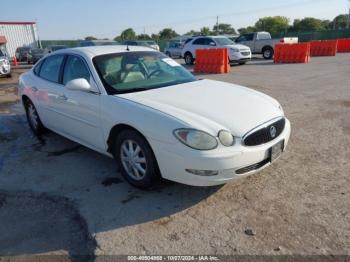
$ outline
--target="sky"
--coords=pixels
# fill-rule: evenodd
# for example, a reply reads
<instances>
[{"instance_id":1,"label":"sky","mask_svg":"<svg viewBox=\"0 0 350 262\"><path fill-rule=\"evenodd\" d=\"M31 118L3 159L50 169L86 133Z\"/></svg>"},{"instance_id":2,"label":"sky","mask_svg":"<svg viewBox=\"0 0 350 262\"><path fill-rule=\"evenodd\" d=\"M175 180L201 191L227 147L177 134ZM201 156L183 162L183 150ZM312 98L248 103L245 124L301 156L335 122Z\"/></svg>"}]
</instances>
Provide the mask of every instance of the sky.
<instances>
[{"instance_id":1,"label":"sky","mask_svg":"<svg viewBox=\"0 0 350 262\"><path fill-rule=\"evenodd\" d=\"M180 34L184 34L192 29L197 30L204 26L212 28L216 21L216 17L219 16L219 23L229 23L236 29L254 24L260 17L280 15L289 17L292 21L297 18L312 17L331 20L339 14L347 13L349 8L349 0L225 0L152 0L148 1L142 0L39 0L0 0L1 12L0 21L37 21L39 35L42 40L60 40L81 39L90 35L100 38L113 38L121 33L125 29L131 27L139 34L144 32L148 34L156 33L166 27L170 27Z\"/></svg>"}]
</instances>

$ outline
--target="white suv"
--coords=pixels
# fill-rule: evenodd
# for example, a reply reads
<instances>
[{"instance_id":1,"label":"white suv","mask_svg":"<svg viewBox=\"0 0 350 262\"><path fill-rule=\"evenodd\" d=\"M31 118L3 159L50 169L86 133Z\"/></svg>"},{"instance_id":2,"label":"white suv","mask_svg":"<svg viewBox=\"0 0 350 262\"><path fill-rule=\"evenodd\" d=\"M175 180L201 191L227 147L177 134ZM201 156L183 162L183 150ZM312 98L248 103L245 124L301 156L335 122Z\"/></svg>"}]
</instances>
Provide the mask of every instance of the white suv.
<instances>
[{"instance_id":1,"label":"white suv","mask_svg":"<svg viewBox=\"0 0 350 262\"><path fill-rule=\"evenodd\" d=\"M236 44L228 38L224 36L200 36L194 38L185 45L182 51L182 55L187 65L191 65L194 63L196 56L196 49L211 48L225 48L225 47L229 49L229 57L230 63L235 63L244 64L251 59L251 51L249 47L244 45Z\"/></svg>"}]
</instances>

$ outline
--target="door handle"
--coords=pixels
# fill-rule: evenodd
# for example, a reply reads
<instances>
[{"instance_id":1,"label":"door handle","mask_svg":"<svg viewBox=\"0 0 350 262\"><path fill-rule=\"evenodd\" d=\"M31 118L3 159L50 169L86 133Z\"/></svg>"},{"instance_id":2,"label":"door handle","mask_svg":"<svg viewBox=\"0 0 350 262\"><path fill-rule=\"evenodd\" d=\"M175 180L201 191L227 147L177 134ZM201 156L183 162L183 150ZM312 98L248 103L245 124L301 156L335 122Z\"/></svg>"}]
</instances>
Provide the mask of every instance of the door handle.
<instances>
[{"instance_id":1,"label":"door handle","mask_svg":"<svg viewBox=\"0 0 350 262\"><path fill-rule=\"evenodd\" d=\"M31 88L33 92L37 92L38 90L38 88L34 86L31 87Z\"/></svg>"},{"instance_id":2,"label":"door handle","mask_svg":"<svg viewBox=\"0 0 350 262\"><path fill-rule=\"evenodd\" d=\"M67 101L68 100L67 96L63 94L64 95L61 95L57 98L63 101Z\"/></svg>"}]
</instances>

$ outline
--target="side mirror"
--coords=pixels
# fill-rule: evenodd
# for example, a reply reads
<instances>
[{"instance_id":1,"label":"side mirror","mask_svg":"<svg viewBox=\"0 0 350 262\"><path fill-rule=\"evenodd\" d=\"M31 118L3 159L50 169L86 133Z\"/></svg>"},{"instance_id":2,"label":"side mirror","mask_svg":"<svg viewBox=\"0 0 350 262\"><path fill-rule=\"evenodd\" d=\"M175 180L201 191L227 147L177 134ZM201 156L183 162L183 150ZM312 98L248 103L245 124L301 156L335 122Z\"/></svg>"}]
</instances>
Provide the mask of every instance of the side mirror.
<instances>
[{"instance_id":1,"label":"side mirror","mask_svg":"<svg viewBox=\"0 0 350 262\"><path fill-rule=\"evenodd\" d=\"M216 46L215 42L210 42L209 45L212 46Z\"/></svg>"},{"instance_id":2,"label":"side mirror","mask_svg":"<svg viewBox=\"0 0 350 262\"><path fill-rule=\"evenodd\" d=\"M66 88L73 91L91 92L95 93L99 93L99 91L94 86L90 85L90 84L86 79L82 78L77 78L79 79L74 79L66 83Z\"/></svg>"}]
</instances>

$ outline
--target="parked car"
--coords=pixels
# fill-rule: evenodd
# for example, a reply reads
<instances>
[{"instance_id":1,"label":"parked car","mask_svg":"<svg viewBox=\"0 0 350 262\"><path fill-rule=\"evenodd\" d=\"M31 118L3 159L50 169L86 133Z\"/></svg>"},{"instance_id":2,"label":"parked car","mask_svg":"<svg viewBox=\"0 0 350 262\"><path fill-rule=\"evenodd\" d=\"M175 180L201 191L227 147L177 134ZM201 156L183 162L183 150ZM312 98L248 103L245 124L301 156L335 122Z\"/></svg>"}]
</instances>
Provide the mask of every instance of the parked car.
<instances>
[{"instance_id":1,"label":"parked car","mask_svg":"<svg viewBox=\"0 0 350 262\"><path fill-rule=\"evenodd\" d=\"M253 54L262 54L265 59L272 59L274 54L274 48L276 44L280 42L291 43L296 43L298 42L298 38L290 38L276 39L272 39L270 33L266 32L256 32L254 33L250 33L244 34L237 38L234 42L248 46L249 46Z\"/></svg>"},{"instance_id":2,"label":"parked car","mask_svg":"<svg viewBox=\"0 0 350 262\"><path fill-rule=\"evenodd\" d=\"M211 48L229 48L229 57L230 63L234 63L245 64L246 62L251 60L251 52L250 48L244 45L235 44L232 40L224 36L199 36L195 37L186 44L185 45L182 51L182 55L187 65L191 65L194 63L196 56L196 49Z\"/></svg>"},{"instance_id":3,"label":"parked car","mask_svg":"<svg viewBox=\"0 0 350 262\"><path fill-rule=\"evenodd\" d=\"M83 40L85 41L81 41L79 44L80 47L93 46L97 46L114 45L118 45L120 44L116 41L112 40Z\"/></svg>"},{"instance_id":4,"label":"parked car","mask_svg":"<svg viewBox=\"0 0 350 262\"><path fill-rule=\"evenodd\" d=\"M182 54L183 44L180 42L169 42L168 46L165 48L164 52L167 56L172 57L180 57L181 59Z\"/></svg>"},{"instance_id":5,"label":"parked car","mask_svg":"<svg viewBox=\"0 0 350 262\"><path fill-rule=\"evenodd\" d=\"M18 62L28 61L29 51L30 53L31 47L27 46L29 47L18 47L15 52L15 55Z\"/></svg>"},{"instance_id":6,"label":"parked car","mask_svg":"<svg viewBox=\"0 0 350 262\"><path fill-rule=\"evenodd\" d=\"M128 40L124 42L124 45L133 46L140 46L149 47L154 49L158 51L160 50L160 48L158 44L154 41L149 40L145 41L133 40Z\"/></svg>"},{"instance_id":7,"label":"parked car","mask_svg":"<svg viewBox=\"0 0 350 262\"><path fill-rule=\"evenodd\" d=\"M5 50L1 48L0 49L0 76L4 76L11 77L11 67L10 62L8 58L8 56Z\"/></svg>"},{"instance_id":8,"label":"parked car","mask_svg":"<svg viewBox=\"0 0 350 262\"><path fill-rule=\"evenodd\" d=\"M28 64L34 64L41 59L41 58L45 56L44 50L39 48L34 48L30 50L28 54Z\"/></svg>"},{"instance_id":9,"label":"parked car","mask_svg":"<svg viewBox=\"0 0 350 262\"><path fill-rule=\"evenodd\" d=\"M211 80L198 80L187 70L170 58L159 52L147 47L108 46L92 47L61 50L47 56L30 70L20 76L18 95L24 106L29 125L35 134L43 133L45 127L81 144L106 155L115 158L123 176L128 182L137 187L146 188L155 184L161 177L185 184L197 186L210 186L223 184L241 177L250 175L268 166L278 158L286 148L290 136L291 128L280 104L274 99L262 93L237 85Z\"/></svg>"},{"instance_id":10,"label":"parked car","mask_svg":"<svg viewBox=\"0 0 350 262\"><path fill-rule=\"evenodd\" d=\"M49 46L45 49L45 53L51 53L59 50L68 48L68 46L64 45L51 45Z\"/></svg>"}]
</instances>

